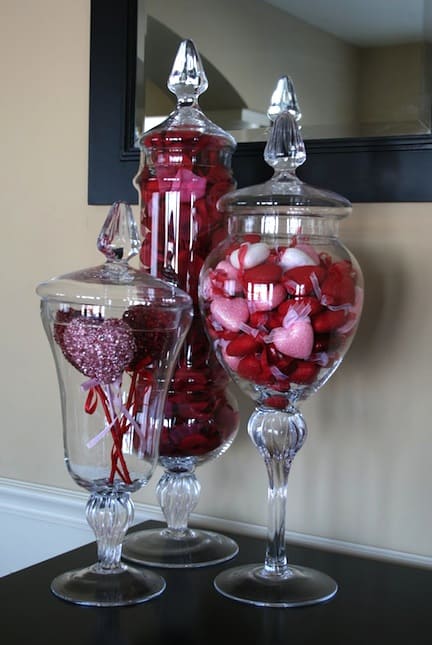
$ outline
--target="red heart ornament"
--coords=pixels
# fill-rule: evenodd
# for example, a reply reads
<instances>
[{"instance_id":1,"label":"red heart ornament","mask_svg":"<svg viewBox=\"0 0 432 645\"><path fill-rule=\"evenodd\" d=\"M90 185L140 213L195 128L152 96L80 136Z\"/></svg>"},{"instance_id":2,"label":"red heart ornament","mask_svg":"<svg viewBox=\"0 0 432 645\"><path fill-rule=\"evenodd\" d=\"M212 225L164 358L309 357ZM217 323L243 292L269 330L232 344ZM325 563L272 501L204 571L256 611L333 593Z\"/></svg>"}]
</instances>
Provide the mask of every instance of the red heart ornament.
<instances>
[{"instance_id":1,"label":"red heart ornament","mask_svg":"<svg viewBox=\"0 0 432 645\"><path fill-rule=\"evenodd\" d=\"M226 352L228 356L235 356L239 357L254 353L259 349L261 345L260 341L247 334L240 334L237 338L233 340L228 344L226 348Z\"/></svg>"},{"instance_id":2,"label":"red heart ornament","mask_svg":"<svg viewBox=\"0 0 432 645\"><path fill-rule=\"evenodd\" d=\"M316 333L323 334L333 331L339 327L343 325L347 318L347 313L342 309L333 311L329 310L326 310L319 313L312 318L312 322L313 328Z\"/></svg>"},{"instance_id":3,"label":"red heart ornament","mask_svg":"<svg viewBox=\"0 0 432 645\"><path fill-rule=\"evenodd\" d=\"M248 284L248 283L259 284L270 284L279 282L282 275L282 268L274 263L264 263L244 271L242 278L243 283L246 289Z\"/></svg>"},{"instance_id":4,"label":"red heart ornament","mask_svg":"<svg viewBox=\"0 0 432 645\"><path fill-rule=\"evenodd\" d=\"M326 270L323 266L305 265L290 269L284 273L282 281L288 293L295 296L300 296L313 295L314 283L314 279L316 279L319 285L323 280L326 274Z\"/></svg>"}]
</instances>

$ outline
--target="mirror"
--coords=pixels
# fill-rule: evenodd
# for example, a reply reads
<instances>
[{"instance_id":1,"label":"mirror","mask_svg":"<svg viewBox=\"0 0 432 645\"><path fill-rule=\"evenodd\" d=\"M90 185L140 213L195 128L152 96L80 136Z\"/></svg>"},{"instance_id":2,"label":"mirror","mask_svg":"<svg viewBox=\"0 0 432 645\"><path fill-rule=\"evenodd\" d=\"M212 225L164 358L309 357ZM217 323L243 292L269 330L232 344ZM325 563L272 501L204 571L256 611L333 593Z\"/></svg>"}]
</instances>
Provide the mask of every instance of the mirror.
<instances>
[{"instance_id":1,"label":"mirror","mask_svg":"<svg viewBox=\"0 0 432 645\"><path fill-rule=\"evenodd\" d=\"M302 123L308 159L297 174L307 182L341 193L354 202L432 201L432 137L430 131L430 48L424 44L411 46L418 54L409 57L407 47L398 59L393 48L384 67L385 74L375 81L375 94L370 89L359 92L359 75L348 71L358 69L358 49L364 55L363 46L346 42L346 32L318 34L314 41L319 60L311 58L311 46L300 54L301 30L283 31L284 39L294 46L291 56L279 53L274 57L280 66L274 73L257 72L258 59L268 60L272 32L263 18L253 33L240 21L233 32L228 30L233 7L243 7L243 16L255 14L265 6L282 15L281 4L289 2L291 11L313 7L313 13L326 2L305 3L301 0L236 0L219 25L218 58L195 36L195 41L210 77L213 67L224 86L223 94L235 102L234 106L206 105L204 95L200 103L207 112L219 112L220 119L213 119L227 128L220 112L234 109L237 128L232 129L239 143L233 159L234 172L239 186L250 185L264 180L272 174L262 158L266 129L254 119L250 128L250 116L265 115L268 100L278 76L288 73L293 77L303 113ZM137 39L140 2L163 6L169 3L146 0L91 0L89 151L88 204L110 204L119 198L137 204L137 194L131 182L139 166L139 151L135 146L136 129L145 116L134 107L147 105L145 96L155 98L157 93L146 91L148 80L137 84L137 76L142 79L146 66L145 42ZM218 2L187 0L188 8L199 6L199 13L184 12L181 28L179 16L169 28L174 34L173 52L166 51L167 62L152 49L152 58L164 67L151 82L165 84L179 40L190 35L191 23L215 25L212 17L205 14L204 7L225 5L225 0ZM410 14L421 8L423 19L428 17L432 0L392 0L390 16L388 0L359 0L369 21L366 33L378 22L379 8L386 7L388 22L399 4ZM249 68L241 83L227 76L235 55L226 53L227 61L224 65L220 57L227 49L228 40L236 43L238 57L251 40L259 44L248 53ZM402 79L403 85L396 93L402 97L402 104L391 119L375 98L378 92L387 100L391 95L383 81L388 77ZM375 113L369 119L372 130L365 130L365 118L359 119L359 104L369 103ZM320 31L339 28L334 17L325 13L319 17ZM354 106L350 118L339 124L333 119L336 112L348 113L347 104ZM418 73L402 74L401 64L416 61ZM360 76L368 78L378 65L373 57ZM333 6L339 5L339 16L346 12L347 0L333 0ZM322 70L337 65L344 72L325 75ZM339 89L350 87L349 98L342 100ZM256 88L262 89L264 98L250 99ZM429 21L423 21L423 32L429 41ZM309 101L308 83L312 79L310 87L318 93ZM335 48L325 51L320 43L325 40ZM342 56L339 48L347 49L352 55ZM303 23L314 17L301 15ZM354 25L360 24L360 17L355 15ZM137 62L140 54L144 57L142 66ZM322 123L318 123L318 115L326 117ZM426 64L426 75L419 62ZM387 104L397 105L393 97Z\"/></svg>"},{"instance_id":2,"label":"mirror","mask_svg":"<svg viewBox=\"0 0 432 645\"><path fill-rule=\"evenodd\" d=\"M319 139L393 135L430 134L432 79L430 72L430 45L426 40L427 8L431 0L392 0L391 5L385 0L322 0L313 3L302 0L210 0L138 0L135 120L137 131L147 130L163 120L175 106L174 98L167 88L167 80L179 43L186 38L191 38L200 52L209 81L208 91L200 97L200 104L210 118L234 135L237 141L263 141L269 122L266 113L269 100L279 77L288 74L294 82L302 112L302 124L304 139Z\"/></svg>"}]
</instances>

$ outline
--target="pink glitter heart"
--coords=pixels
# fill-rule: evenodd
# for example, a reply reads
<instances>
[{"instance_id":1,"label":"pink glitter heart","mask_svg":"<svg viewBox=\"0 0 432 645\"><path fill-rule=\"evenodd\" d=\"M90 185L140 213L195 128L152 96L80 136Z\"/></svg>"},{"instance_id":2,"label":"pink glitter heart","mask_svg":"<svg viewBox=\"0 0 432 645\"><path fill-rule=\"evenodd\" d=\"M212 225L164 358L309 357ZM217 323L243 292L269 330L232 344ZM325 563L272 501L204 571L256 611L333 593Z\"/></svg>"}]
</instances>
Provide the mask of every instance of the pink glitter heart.
<instances>
[{"instance_id":1,"label":"pink glitter heart","mask_svg":"<svg viewBox=\"0 0 432 645\"><path fill-rule=\"evenodd\" d=\"M136 351L136 346L132 331L126 323L117 319L109 319L101 323L90 319L80 317L72 319L65 329L62 338L61 348L67 360L85 375L91 378L95 378L102 383L108 383L113 382L120 377L123 371L131 362Z\"/></svg>"}]
</instances>

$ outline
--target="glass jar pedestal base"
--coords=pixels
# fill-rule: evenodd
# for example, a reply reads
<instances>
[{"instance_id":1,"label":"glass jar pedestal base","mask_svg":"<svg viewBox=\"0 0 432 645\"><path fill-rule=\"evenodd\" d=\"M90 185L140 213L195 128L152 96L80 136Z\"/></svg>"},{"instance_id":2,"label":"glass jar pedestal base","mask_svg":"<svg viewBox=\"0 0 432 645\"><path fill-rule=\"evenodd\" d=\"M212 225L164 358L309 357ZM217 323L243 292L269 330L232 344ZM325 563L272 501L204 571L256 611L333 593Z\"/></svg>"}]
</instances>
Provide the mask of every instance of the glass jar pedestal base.
<instances>
[{"instance_id":1,"label":"glass jar pedestal base","mask_svg":"<svg viewBox=\"0 0 432 645\"><path fill-rule=\"evenodd\" d=\"M98 563L85 568L71 571L60 575L51 582L51 590L53 594L62 599L80 605L98 607L108 607L132 605L145 602L161 594L166 586L165 580L159 575L152 571L138 569L121 564L113 570L103 571Z\"/></svg>"},{"instance_id":2,"label":"glass jar pedestal base","mask_svg":"<svg viewBox=\"0 0 432 645\"><path fill-rule=\"evenodd\" d=\"M168 526L161 529L150 529L134 532L126 536L122 551L124 559L143 565L171 568L191 568L217 564L233 558L238 552L239 548L236 542L230 538L211 531L189 528L189 517L198 502L201 487L194 473L195 465L190 459L175 460L176 468L182 463L183 470L179 472L175 470L166 470L157 484L157 497Z\"/></svg>"},{"instance_id":3,"label":"glass jar pedestal base","mask_svg":"<svg viewBox=\"0 0 432 645\"><path fill-rule=\"evenodd\" d=\"M209 531L188 528L184 531L174 531L167 528L162 529L151 529L132 533L126 537L123 549L123 557L127 560L144 565L171 568L188 568L201 567L221 563L231 559L238 553L239 547L235 541L223 535Z\"/></svg>"},{"instance_id":4,"label":"glass jar pedestal base","mask_svg":"<svg viewBox=\"0 0 432 645\"><path fill-rule=\"evenodd\" d=\"M336 582L325 574L306 567L290 565L285 574L268 574L262 564L249 564L228 569L222 572L215 578L214 585L219 592L229 598L242 602L258 606L275 607L291 607L311 605L329 600L336 594L338 587Z\"/></svg>"}]
</instances>

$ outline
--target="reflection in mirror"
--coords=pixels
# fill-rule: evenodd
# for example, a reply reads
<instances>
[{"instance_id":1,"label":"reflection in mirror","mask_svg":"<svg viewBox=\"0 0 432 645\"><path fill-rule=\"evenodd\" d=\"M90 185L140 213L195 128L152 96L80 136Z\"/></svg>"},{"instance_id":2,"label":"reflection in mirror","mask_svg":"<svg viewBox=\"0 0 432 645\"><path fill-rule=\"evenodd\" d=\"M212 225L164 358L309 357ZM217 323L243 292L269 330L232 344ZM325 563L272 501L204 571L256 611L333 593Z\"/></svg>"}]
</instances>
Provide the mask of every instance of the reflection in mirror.
<instances>
[{"instance_id":1,"label":"reflection in mirror","mask_svg":"<svg viewBox=\"0 0 432 645\"><path fill-rule=\"evenodd\" d=\"M164 119L174 107L174 96L167 90L166 83L180 40L191 37L200 52L209 81L209 89L200 99L200 105L209 117L225 129L231 131L238 141L263 141L266 137L268 102L278 77L288 74L293 79L300 102L304 139L315 139L420 134L431 134L431 99L432 91L430 22L432 0L327 0L312 3L302 0L167 0L138 0L136 109L135 113L136 133L149 129Z\"/></svg>"}]
</instances>

